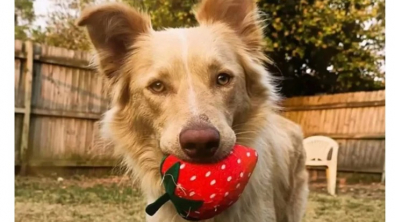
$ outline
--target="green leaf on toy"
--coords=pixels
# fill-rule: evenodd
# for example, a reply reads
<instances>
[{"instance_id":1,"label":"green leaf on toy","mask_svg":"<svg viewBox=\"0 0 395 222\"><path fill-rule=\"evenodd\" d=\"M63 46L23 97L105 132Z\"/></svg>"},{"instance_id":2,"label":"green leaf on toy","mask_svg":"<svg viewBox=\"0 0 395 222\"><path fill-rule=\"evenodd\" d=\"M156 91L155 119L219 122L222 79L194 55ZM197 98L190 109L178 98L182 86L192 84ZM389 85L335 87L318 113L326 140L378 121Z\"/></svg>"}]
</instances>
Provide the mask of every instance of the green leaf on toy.
<instances>
[{"instance_id":1,"label":"green leaf on toy","mask_svg":"<svg viewBox=\"0 0 395 222\"><path fill-rule=\"evenodd\" d=\"M177 185L179 175L180 163L181 162L177 162L164 173L163 178L164 176L163 181L166 192L168 194L171 196L173 196L175 190Z\"/></svg>"},{"instance_id":2,"label":"green leaf on toy","mask_svg":"<svg viewBox=\"0 0 395 222\"><path fill-rule=\"evenodd\" d=\"M159 209L159 208L169 200L170 200L170 196L166 193L163 195L154 202L148 205L145 210L148 215L153 216Z\"/></svg>"},{"instance_id":3,"label":"green leaf on toy","mask_svg":"<svg viewBox=\"0 0 395 222\"><path fill-rule=\"evenodd\" d=\"M203 204L205 202L201 201L200 201L185 199L176 196L172 196L170 197L179 215L180 215L185 219L192 221L198 221L197 219L193 218L192 218L188 216L190 212L198 210Z\"/></svg>"},{"instance_id":4,"label":"green leaf on toy","mask_svg":"<svg viewBox=\"0 0 395 222\"><path fill-rule=\"evenodd\" d=\"M171 196L170 198L173 203L179 212L181 211L185 212L198 210L203 204L204 202L202 201L192 200L181 198L177 196Z\"/></svg>"}]
</instances>

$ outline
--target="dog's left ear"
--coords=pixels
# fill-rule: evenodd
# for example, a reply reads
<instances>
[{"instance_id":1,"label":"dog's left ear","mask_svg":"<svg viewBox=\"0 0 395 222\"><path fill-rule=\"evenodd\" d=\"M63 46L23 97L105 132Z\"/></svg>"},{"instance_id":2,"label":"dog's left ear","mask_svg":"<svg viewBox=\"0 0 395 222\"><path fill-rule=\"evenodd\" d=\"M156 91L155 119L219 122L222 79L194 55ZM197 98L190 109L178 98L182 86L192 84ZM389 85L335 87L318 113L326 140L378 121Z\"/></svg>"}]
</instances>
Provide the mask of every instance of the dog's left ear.
<instances>
[{"instance_id":1,"label":"dog's left ear","mask_svg":"<svg viewBox=\"0 0 395 222\"><path fill-rule=\"evenodd\" d=\"M196 18L200 25L208 25L219 22L225 23L227 25L236 32L236 33L246 45L248 51L253 52L262 52L262 46L263 35L262 30L262 22L259 15L255 0L203 0L197 8L195 12Z\"/></svg>"}]
</instances>

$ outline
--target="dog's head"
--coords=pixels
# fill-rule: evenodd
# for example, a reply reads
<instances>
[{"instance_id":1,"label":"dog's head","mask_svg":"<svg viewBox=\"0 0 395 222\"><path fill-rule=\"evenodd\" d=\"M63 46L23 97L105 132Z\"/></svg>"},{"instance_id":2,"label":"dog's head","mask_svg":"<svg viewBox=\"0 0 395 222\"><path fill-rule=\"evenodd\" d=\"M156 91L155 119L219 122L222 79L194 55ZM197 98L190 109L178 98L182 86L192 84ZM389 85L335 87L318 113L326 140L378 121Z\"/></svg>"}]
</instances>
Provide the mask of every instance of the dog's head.
<instances>
[{"instance_id":1,"label":"dog's head","mask_svg":"<svg viewBox=\"0 0 395 222\"><path fill-rule=\"evenodd\" d=\"M149 141L150 149L156 149L157 153L173 154L188 161L211 161L219 159L228 154L236 142L235 128L244 122L250 113L259 106L269 106L270 101L274 101L275 95L267 74L261 64L264 57L262 53L262 27L254 0L203 0L195 12L199 27L168 29L157 31L152 30L149 16L123 4L114 3L91 7L83 12L78 24L87 27L90 38L97 52L101 70L110 79L112 95L112 109L107 113L104 128L109 129L111 139L127 148L129 152L143 154L147 148L139 146L133 148L133 144Z\"/></svg>"}]
</instances>

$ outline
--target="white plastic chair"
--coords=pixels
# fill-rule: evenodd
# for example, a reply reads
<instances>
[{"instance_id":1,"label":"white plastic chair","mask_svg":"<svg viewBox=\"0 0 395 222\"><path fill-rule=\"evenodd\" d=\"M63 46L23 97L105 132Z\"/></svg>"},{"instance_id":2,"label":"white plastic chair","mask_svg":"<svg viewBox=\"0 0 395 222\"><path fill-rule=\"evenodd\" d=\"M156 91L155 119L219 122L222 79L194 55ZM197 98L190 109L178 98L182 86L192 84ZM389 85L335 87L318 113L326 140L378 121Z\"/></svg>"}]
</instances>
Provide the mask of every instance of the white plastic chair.
<instances>
[{"instance_id":1,"label":"white plastic chair","mask_svg":"<svg viewBox=\"0 0 395 222\"><path fill-rule=\"evenodd\" d=\"M335 195L336 186L337 168L338 150L339 146L337 142L329 137L321 136L310 136L312 137L305 138L303 142L306 153L306 166L326 166L327 188L329 194ZM329 161L328 154L332 150L331 156Z\"/></svg>"}]
</instances>

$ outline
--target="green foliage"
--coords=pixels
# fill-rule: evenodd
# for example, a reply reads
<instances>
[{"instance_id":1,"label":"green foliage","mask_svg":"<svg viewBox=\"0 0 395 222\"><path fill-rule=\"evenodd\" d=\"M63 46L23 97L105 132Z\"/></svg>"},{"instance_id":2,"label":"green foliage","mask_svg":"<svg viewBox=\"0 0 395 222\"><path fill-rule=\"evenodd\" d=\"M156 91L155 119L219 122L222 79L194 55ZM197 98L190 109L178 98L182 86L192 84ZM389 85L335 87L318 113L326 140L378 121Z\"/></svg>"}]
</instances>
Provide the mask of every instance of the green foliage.
<instances>
[{"instance_id":1,"label":"green foliage","mask_svg":"<svg viewBox=\"0 0 395 222\"><path fill-rule=\"evenodd\" d=\"M274 63L266 65L271 73L278 77L283 95L287 96L319 94L381 89L385 86L385 72L380 69L384 62L385 57L383 53L385 42L385 0L257 0L260 9L264 12L267 26L265 30L265 52ZM15 29L15 37L25 39L28 32L34 40L45 44L74 49L86 50L91 47L83 29L76 27L74 23L79 14L80 9L87 5L101 0L52 0L58 9L49 14L48 25L44 28L26 30L35 18L32 8L32 0L16 0L16 17L27 22L25 26L18 24ZM196 23L192 10L198 0L119 0L150 13L155 30L170 27L193 27Z\"/></svg>"},{"instance_id":2,"label":"green foliage","mask_svg":"<svg viewBox=\"0 0 395 222\"><path fill-rule=\"evenodd\" d=\"M52 12L48 15L48 21L46 27L33 30L33 39L38 42L45 44L76 50L89 50L91 46L87 37L83 29L75 25L75 22L79 15L80 10L86 6L86 5L98 3L100 0L52 0L57 9ZM173 27L189 25L193 24L195 21L191 9L195 2L191 0L180 1L160 0L162 1L150 0L143 0L139 1L135 0L119 0L147 12L151 15L152 21L154 28L159 29L163 27Z\"/></svg>"},{"instance_id":3,"label":"green foliage","mask_svg":"<svg viewBox=\"0 0 395 222\"><path fill-rule=\"evenodd\" d=\"M28 38L28 33L33 21L35 20L36 16L34 12L33 5L34 0L15 0L15 9L14 13L15 27L15 39L19 39L24 40Z\"/></svg>"},{"instance_id":4,"label":"green foliage","mask_svg":"<svg viewBox=\"0 0 395 222\"><path fill-rule=\"evenodd\" d=\"M153 26L156 29L171 27L189 27L195 25L196 21L194 17L193 10L194 6L199 2L196 0L119 0L122 2L126 3L142 10L149 13L151 17Z\"/></svg>"},{"instance_id":5,"label":"green foliage","mask_svg":"<svg viewBox=\"0 0 395 222\"><path fill-rule=\"evenodd\" d=\"M374 81L375 78L384 78L384 72L380 70L384 57L378 53L384 48L385 39L384 0L303 0L285 1L280 5L278 0L260 0L258 3L260 7L268 16L266 31L266 53L276 64L267 64L270 71L283 80L281 85L283 94L287 96L304 95L311 95L319 93L332 93L378 89L384 87L384 82Z\"/></svg>"},{"instance_id":6,"label":"green foliage","mask_svg":"<svg viewBox=\"0 0 395 222\"><path fill-rule=\"evenodd\" d=\"M93 3L93 0L52 0L52 4L57 8L52 12L48 14L48 19L45 28L39 28L33 31L33 39L37 42L49 45L66 48L74 50L90 50L90 44L87 37L85 32L82 28L75 25L75 22L79 15L80 10L88 4Z\"/></svg>"}]
</instances>

